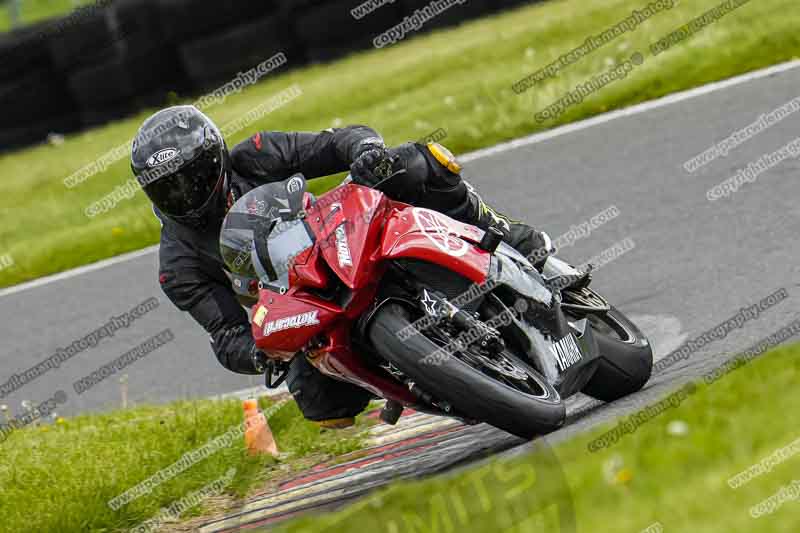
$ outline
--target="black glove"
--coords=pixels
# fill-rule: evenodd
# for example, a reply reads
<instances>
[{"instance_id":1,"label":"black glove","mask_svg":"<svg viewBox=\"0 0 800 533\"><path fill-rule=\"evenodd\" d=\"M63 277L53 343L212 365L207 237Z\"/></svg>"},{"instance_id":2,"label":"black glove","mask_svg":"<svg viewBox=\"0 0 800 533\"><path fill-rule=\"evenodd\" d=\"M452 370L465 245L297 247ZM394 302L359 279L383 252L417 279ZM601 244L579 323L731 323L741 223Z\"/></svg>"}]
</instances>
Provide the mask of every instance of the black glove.
<instances>
[{"instance_id":1,"label":"black glove","mask_svg":"<svg viewBox=\"0 0 800 533\"><path fill-rule=\"evenodd\" d=\"M354 183L372 187L390 176L392 172L393 160L388 153L385 147L377 146L373 146L360 154L356 159L351 166L351 174Z\"/></svg>"},{"instance_id":2,"label":"black glove","mask_svg":"<svg viewBox=\"0 0 800 533\"><path fill-rule=\"evenodd\" d=\"M255 345L252 345L250 357L253 364L254 369L260 374L264 374L268 368L271 361L263 352L257 349Z\"/></svg>"},{"instance_id":3,"label":"black glove","mask_svg":"<svg viewBox=\"0 0 800 533\"><path fill-rule=\"evenodd\" d=\"M283 361L272 359L253 346L251 357L253 364L257 372L265 375L265 384L267 388L272 389L276 388L284 382L288 374L289 364Z\"/></svg>"}]
</instances>

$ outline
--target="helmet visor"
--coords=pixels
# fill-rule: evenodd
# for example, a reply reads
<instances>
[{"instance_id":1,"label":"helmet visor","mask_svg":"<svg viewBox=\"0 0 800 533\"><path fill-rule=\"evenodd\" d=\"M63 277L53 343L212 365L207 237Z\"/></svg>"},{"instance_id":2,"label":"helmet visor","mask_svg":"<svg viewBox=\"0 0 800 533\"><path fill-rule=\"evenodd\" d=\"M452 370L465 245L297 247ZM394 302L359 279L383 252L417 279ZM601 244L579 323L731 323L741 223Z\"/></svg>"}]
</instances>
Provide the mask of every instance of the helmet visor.
<instances>
[{"instance_id":1,"label":"helmet visor","mask_svg":"<svg viewBox=\"0 0 800 533\"><path fill-rule=\"evenodd\" d=\"M175 171L171 174L151 182L144 187L146 193L159 210L166 215L175 218L190 215L204 208L220 185L222 181L224 164L222 150L201 152L198 157L185 166Z\"/></svg>"}]
</instances>

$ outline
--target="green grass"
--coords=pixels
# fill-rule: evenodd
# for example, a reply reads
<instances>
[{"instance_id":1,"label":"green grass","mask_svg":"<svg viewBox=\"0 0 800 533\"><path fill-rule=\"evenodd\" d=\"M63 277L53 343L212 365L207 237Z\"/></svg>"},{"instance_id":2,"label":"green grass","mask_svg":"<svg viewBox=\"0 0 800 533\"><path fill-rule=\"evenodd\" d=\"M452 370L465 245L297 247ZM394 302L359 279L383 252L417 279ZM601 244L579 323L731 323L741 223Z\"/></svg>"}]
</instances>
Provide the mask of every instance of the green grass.
<instances>
[{"instance_id":1,"label":"green grass","mask_svg":"<svg viewBox=\"0 0 800 533\"><path fill-rule=\"evenodd\" d=\"M50 18L66 16L76 7L94 3L95 0L21 0L20 20L22 26ZM0 4L0 32L10 31L11 27L11 0L3 0Z\"/></svg>"},{"instance_id":2,"label":"green grass","mask_svg":"<svg viewBox=\"0 0 800 533\"><path fill-rule=\"evenodd\" d=\"M176 402L166 406L147 406L105 414L82 416L55 424L27 428L11 434L0 447L0 532L18 533L27 531L56 532L113 531L130 528L155 515L159 509L223 476L230 467L236 468L237 474L223 496L207 503L216 510L243 496L251 489L309 466L311 459L320 460L359 449L362 445L358 433L367 424L362 418L355 429L338 432L325 431L304 419L293 401L287 402L271 415L269 421L280 450L289 456L276 460L270 457L251 457L246 454L242 438L189 468L176 477L117 511L111 511L108 501L180 459L184 453L195 450L242 422L242 409L239 401L207 401ZM203 510L196 508L183 516L199 515ZM268 408L269 400L261 399L262 408Z\"/></svg>"},{"instance_id":3,"label":"green grass","mask_svg":"<svg viewBox=\"0 0 800 533\"><path fill-rule=\"evenodd\" d=\"M336 125L362 123L374 126L392 144L420 138L442 127L449 133L445 143L457 153L479 148L559 124L576 120L800 56L800 15L795 0L761 0L751 2L675 48L651 58L647 46L716 4L719 0L692 0L660 14L564 70L558 77L516 96L510 85L581 43L591 34L605 30L645 4L644 0L612 0L587 6L586 2L571 0L539 4L404 42L386 49L361 53L333 64L307 68L272 77L206 111L221 125L240 117L272 95L297 82L304 95L228 139L231 146L259 129L318 130ZM129 119L69 137L62 146L44 145L0 157L0 255L9 254L16 264L0 271L0 286L7 286L157 243L160 229L141 190L107 213L88 220L83 209L132 177L125 159L73 189L66 189L61 180L132 137L150 110ZM606 87L552 123L538 124L533 116L578 84L608 69L608 64L629 57L635 49L645 52L646 61L625 79ZM316 185L318 190L331 184L329 180Z\"/></svg>"},{"instance_id":4,"label":"green grass","mask_svg":"<svg viewBox=\"0 0 800 533\"><path fill-rule=\"evenodd\" d=\"M800 345L776 349L710 385L702 385L677 407L660 414L610 447L594 453L588 452L587 444L615 426L610 424L555 447L555 457L542 451L513 460L493 463L453 477L398 484L340 512L322 517L301 519L279 530L288 533L350 532L357 523L359 530L413 533L468 531L475 533L519 533L571 531L560 527L558 511L574 508L578 532L638 533L658 521L666 532L795 532L800 521L800 501L787 501L772 514L754 520L748 510L798 478L799 456L789 457L770 471L733 490L726 480L800 438L800 397L792 393L800 377ZM688 430L684 433L668 430L678 423Z\"/></svg>"}]
</instances>

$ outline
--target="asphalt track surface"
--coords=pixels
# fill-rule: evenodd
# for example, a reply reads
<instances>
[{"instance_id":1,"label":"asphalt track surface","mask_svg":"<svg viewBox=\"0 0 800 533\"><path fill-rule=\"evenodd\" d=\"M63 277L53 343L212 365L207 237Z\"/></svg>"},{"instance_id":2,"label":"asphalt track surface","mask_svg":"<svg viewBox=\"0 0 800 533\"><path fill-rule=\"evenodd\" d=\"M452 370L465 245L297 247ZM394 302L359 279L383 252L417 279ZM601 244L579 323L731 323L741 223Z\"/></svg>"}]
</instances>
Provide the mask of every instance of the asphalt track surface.
<instances>
[{"instance_id":1,"label":"asphalt track surface","mask_svg":"<svg viewBox=\"0 0 800 533\"><path fill-rule=\"evenodd\" d=\"M635 247L597 272L593 286L641 325L653 342L656 358L664 357L686 339L695 337L782 287L790 297L693 355L654 377L644 390L628 398L571 417L569 425L548 437L551 442L652 402L689 379L697 377L798 317L797 293L800 282L800 207L798 201L800 161L788 159L729 197L709 203L705 192L764 154L777 150L800 135L800 113L795 113L692 175L681 168L685 161L800 94L800 67L793 65L771 73L645 108L639 112L625 112L467 156L466 175L491 203L558 236L614 204L621 214L559 254L573 263L581 263L627 237L635 242ZM231 374L221 368L209 349L207 336L188 316L176 311L161 293L156 280L157 254L148 252L98 268L0 292L0 351L0 384L125 311L156 295L161 307L0 401L17 411L22 399L37 404L64 390L68 400L57 411L67 415L119 406L120 386L116 375L77 396L71 384L167 327L176 339L126 369L131 403L164 402L183 397L207 397L257 385L256 379ZM459 455L460 463L505 450L525 450L518 439L494 433L491 450L484 446L472 457ZM443 470L441 463L430 469L422 461L414 473Z\"/></svg>"}]
</instances>

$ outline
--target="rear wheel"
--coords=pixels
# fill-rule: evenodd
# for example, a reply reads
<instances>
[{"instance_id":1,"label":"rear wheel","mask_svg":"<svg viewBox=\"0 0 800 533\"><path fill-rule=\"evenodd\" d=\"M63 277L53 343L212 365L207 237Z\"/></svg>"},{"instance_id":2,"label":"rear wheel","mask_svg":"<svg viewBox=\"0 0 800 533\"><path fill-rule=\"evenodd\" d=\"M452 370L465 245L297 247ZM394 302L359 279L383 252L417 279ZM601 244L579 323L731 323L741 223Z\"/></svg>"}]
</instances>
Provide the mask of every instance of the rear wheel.
<instances>
[{"instance_id":1,"label":"rear wheel","mask_svg":"<svg viewBox=\"0 0 800 533\"><path fill-rule=\"evenodd\" d=\"M557 391L534 369L507 350L490 358L468 350L446 357L430 357L448 341L437 332L424 331L403 340L397 334L412 323L413 317L408 308L400 303L386 303L374 316L368 331L368 337L373 347L383 359L389 362L418 387L439 402L443 402L464 417L485 422L523 438L529 438L552 431L563 424L565 417L565 407Z\"/></svg>"},{"instance_id":2,"label":"rear wheel","mask_svg":"<svg viewBox=\"0 0 800 533\"><path fill-rule=\"evenodd\" d=\"M577 318L586 318L592 326L601 356L596 372L582 390L586 394L603 401L610 402L640 390L647 382L651 376L653 360L651 346L646 338L636 325L631 322L624 314L612 306L608 312L601 314L589 314Z\"/></svg>"}]
</instances>

